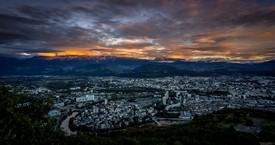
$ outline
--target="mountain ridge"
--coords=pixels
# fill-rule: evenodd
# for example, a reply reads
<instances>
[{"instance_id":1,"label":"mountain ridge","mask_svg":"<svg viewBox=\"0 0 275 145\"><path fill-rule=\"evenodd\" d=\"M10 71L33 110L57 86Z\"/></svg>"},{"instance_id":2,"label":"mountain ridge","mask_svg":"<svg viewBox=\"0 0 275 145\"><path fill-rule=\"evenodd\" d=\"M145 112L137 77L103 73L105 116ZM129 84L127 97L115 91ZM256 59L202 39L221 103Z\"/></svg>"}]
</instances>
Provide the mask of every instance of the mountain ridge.
<instances>
[{"instance_id":1,"label":"mountain ridge","mask_svg":"<svg viewBox=\"0 0 275 145\"><path fill-rule=\"evenodd\" d=\"M25 59L21 59L6 57L0 57L0 63L2 67L0 73L1 76L18 75L68 75L101 76L147 77L179 76L188 75L192 76L197 75L203 75L201 76L210 75L228 75L245 74L271 76L275 76L275 60L257 63L243 63L221 62L198 61L196 62L192 61L180 60L173 60L166 61L163 59L159 61L157 60L148 60L129 58L112 57L96 58L87 57L83 58L79 57L71 58L73 57L62 57L52 58L37 56L30 58Z\"/></svg>"}]
</instances>

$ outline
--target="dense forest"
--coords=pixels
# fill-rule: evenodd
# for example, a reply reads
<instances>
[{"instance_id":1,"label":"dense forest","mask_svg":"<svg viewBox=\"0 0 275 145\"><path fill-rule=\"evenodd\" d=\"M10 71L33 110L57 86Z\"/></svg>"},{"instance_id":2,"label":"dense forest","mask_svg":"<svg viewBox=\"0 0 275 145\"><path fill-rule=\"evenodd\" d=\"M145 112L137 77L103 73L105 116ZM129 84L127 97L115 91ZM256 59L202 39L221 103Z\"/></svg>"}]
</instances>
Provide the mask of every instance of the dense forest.
<instances>
[{"instance_id":1,"label":"dense forest","mask_svg":"<svg viewBox=\"0 0 275 145\"><path fill-rule=\"evenodd\" d=\"M48 98L33 98L31 99L22 94L11 93L7 88L1 87L0 90L0 106L1 110L0 127L0 145L16 145L20 144L39 145L64 145L68 144L79 145L133 145L172 145L213 145L229 145L242 144L257 145L261 142L275 142L275 113L267 112L257 110L237 109L232 110L232 109L223 110L202 116L196 116L190 123L178 125L161 127L153 126L148 126L145 128L133 128L113 133L108 133L95 135L87 133L82 133L72 136L67 136L56 126L57 120L45 116L52 107L52 101ZM234 125L241 123L251 126L257 124L261 126L261 133L254 135L235 131Z\"/></svg>"}]
</instances>

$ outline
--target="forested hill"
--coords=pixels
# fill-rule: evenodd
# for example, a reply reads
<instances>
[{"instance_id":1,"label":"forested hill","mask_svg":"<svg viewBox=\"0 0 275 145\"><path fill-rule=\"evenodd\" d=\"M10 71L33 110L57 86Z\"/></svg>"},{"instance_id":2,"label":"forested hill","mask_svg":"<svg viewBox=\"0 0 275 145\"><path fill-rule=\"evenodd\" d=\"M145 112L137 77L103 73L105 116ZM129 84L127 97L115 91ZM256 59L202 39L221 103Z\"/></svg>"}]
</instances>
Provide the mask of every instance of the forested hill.
<instances>
[{"instance_id":1,"label":"forested hill","mask_svg":"<svg viewBox=\"0 0 275 145\"><path fill-rule=\"evenodd\" d=\"M90 134L82 133L75 136L67 136L58 129L55 129L56 120L45 118L45 115L51 107L51 103L50 99L28 99L23 95L11 93L6 88L0 87L0 105L1 111L0 126L0 145L16 145L20 144L37 145L65 145L69 144L78 145L146 145L199 145L234 145L238 144L251 145L257 145L261 142L275 142L275 113L252 110L224 110L203 116L196 116L193 121L187 124L177 125L164 127L150 126L143 128L130 129L114 133L99 135L95 136ZM262 131L258 134L254 135L234 131L234 126L242 123L248 125L252 125L256 124L260 126ZM21 104L25 102L30 102L30 105L25 105L25 107L18 107L18 104Z\"/></svg>"}]
</instances>

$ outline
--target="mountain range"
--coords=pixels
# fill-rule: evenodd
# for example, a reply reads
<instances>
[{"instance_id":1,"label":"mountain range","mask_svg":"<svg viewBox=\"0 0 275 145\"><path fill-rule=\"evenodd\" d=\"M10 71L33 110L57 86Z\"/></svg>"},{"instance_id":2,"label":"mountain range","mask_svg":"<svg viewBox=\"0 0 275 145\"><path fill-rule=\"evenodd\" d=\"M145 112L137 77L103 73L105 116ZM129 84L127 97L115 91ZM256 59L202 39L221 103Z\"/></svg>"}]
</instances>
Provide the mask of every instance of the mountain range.
<instances>
[{"instance_id":1,"label":"mountain range","mask_svg":"<svg viewBox=\"0 0 275 145\"><path fill-rule=\"evenodd\" d=\"M0 57L1 70L0 71L0 76L23 75L57 75L80 76L109 76L132 77L153 77L176 76L200 76L223 75L252 75L275 76L275 60L258 63L243 63L221 62L200 61L194 62L182 60L164 60L166 59L145 60L129 58L107 57L98 57L94 58L88 57L58 57L54 58L35 56L35 57L24 59L20 59L8 57Z\"/></svg>"}]
</instances>

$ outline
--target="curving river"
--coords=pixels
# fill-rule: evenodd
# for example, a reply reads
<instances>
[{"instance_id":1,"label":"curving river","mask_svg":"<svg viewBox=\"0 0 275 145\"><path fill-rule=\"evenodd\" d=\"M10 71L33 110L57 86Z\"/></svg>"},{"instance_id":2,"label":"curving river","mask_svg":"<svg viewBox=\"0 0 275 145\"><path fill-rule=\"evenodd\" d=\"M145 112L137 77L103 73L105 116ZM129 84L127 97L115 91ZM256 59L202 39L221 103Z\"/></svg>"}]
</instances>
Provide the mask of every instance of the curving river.
<instances>
[{"instance_id":1,"label":"curving river","mask_svg":"<svg viewBox=\"0 0 275 145\"><path fill-rule=\"evenodd\" d=\"M69 127L69 122L70 118L74 117L79 113L77 112L73 112L71 115L67 116L67 118L66 119L62 121L60 128L68 135L72 135L77 134L77 131L73 131L75 132L71 131L71 129Z\"/></svg>"}]
</instances>

